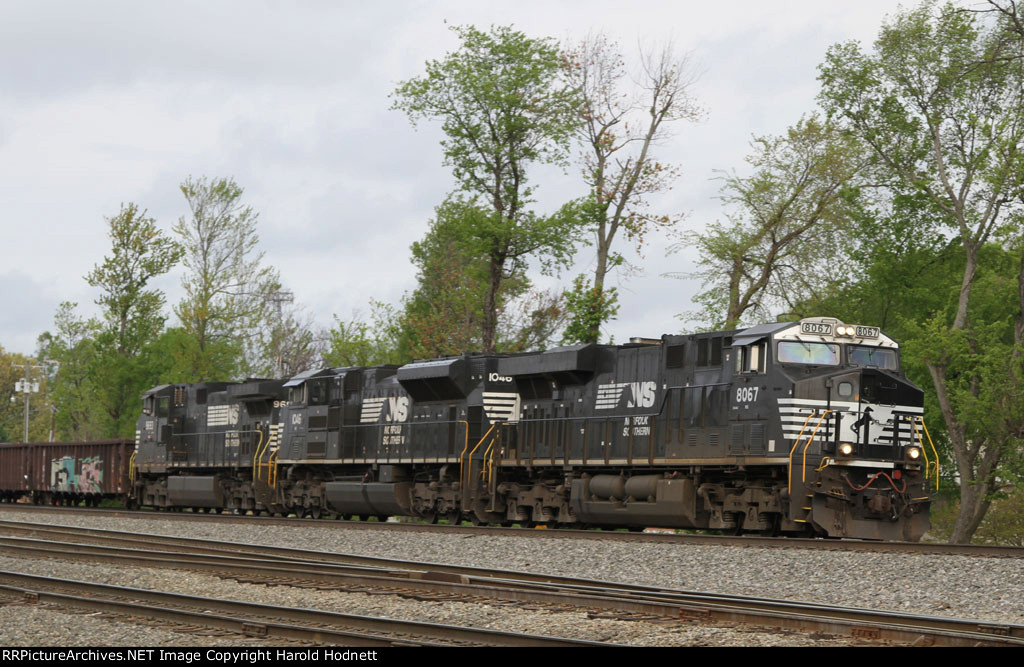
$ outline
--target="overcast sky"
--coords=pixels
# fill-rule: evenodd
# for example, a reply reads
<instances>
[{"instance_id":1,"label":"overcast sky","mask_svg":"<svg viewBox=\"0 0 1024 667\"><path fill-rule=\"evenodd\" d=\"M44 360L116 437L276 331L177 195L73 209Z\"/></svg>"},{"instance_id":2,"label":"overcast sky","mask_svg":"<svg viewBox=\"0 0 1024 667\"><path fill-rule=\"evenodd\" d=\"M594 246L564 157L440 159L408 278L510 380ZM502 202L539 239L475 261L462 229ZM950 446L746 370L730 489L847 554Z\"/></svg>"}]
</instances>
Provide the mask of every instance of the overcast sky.
<instances>
[{"instance_id":1,"label":"overcast sky","mask_svg":"<svg viewBox=\"0 0 1024 667\"><path fill-rule=\"evenodd\" d=\"M455 186L450 171L442 165L439 124L421 123L415 130L401 112L389 110L389 95L398 82L423 74L425 60L441 58L458 45L450 24L512 25L531 36L573 41L603 30L631 57L639 46L673 41L679 51L689 51L702 73L692 92L707 112L704 121L678 126L670 142L659 148L659 159L679 165L681 175L673 190L652 201L652 210L686 214L687 229L698 229L722 216L714 170L743 170L751 136L780 133L814 108L816 70L830 44L849 39L871 44L884 17L898 8L891 0L820 1L642 2L485 2L177 1L173 2L4 0L0 5L0 221L4 251L0 272L0 347L32 354L38 334L51 327L58 303L76 301L82 314L97 314L96 293L82 278L110 251L105 218L116 215L122 202L137 202L167 231L187 210L178 186L187 176L232 177L245 189L244 200L258 211L261 246L287 286L324 327L366 308L370 297L395 304L415 283L408 245L423 236L434 209ZM645 275L619 279L621 311L609 330L620 343L632 335L655 336L681 329L677 314L691 309L696 284L663 275L695 270L691 253L667 255L668 238L651 236L642 259L629 255ZM540 212L585 193L577 172L534 171ZM172 304L181 297L179 269L158 282ZM593 270L592 249L580 248L576 272Z\"/></svg>"}]
</instances>

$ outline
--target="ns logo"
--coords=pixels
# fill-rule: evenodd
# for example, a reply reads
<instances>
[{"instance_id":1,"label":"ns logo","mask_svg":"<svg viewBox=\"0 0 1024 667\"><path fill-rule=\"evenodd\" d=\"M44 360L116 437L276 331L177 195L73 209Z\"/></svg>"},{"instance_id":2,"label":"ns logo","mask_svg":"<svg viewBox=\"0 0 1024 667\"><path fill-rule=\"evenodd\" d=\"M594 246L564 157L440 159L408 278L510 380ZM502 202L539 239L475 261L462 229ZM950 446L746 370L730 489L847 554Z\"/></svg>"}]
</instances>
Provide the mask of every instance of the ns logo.
<instances>
[{"instance_id":1,"label":"ns logo","mask_svg":"<svg viewBox=\"0 0 1024 667\"><path fill-rule=\"evenodd\" d=\"M378 397L366 399L363 404L360 420L361 423L370 423L387 422L391 423L408 421L409 398L405 396L391 396L389 397Z\"/></svg>"},{"instance_id":2,"label":"ns logo","mask_svg":"<svg viewBox=\"0 0 1024 667\"><path fill-rule=\"evenodd\" d=\"M408 397L402 396L396 397L387 397L387 404L388 408L385 412L384 421L393 422L405 422L408 417L408 409L409 401Z\"/></svg>"},{"instance_id":3,"label":"ns logo","mask_svg":"<svg viewBox=\"0 0 1024 667\"><path fill-rule=\"evenodd\" d=\"M656 384L653 382L632 382L628 384L632 391L631 395L627 403L627 407L651 407L654 405L656 393Z\"/></svg>"},{"instance_id":4,"label":"ns logo","mask_svg":"<svg viewBox=\"0 0 1024 667\"><path fill-rule=\"evenodd\" d=\"M595 408L599 410L608 409L613 409L619 406L624 393L628 392L628 397L625 408L641 408L652 407L655 402L657 391L657 384L652 381L613 383L599 385L595 404Z\"/></svg>"}]
</instances>

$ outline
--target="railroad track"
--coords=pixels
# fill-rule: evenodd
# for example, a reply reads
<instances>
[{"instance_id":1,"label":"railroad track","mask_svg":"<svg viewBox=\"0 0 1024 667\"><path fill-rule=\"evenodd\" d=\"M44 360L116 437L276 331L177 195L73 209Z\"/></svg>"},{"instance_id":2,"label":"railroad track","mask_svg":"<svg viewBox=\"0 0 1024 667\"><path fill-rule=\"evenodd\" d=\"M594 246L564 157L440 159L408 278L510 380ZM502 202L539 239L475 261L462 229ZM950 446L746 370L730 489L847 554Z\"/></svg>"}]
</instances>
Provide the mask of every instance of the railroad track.
<instances>
[{"instance_id":1,"label":"railroad track","mask_svg":"<svg viewBox=\"0 0 1024 667\"><path fill-rule=\"evenodd\" d=\"M923 645L959 646L970 645L1024 645L1024 626L929 616L900 614L822 604L800 603L745 596L712 594L545 575L253 545L102 530L0 521L0 552L35 558L46 557L199 571L249 582L272 583L360 592L372 590L421 599L475 601L494 600L567 609L584 608L594 614L624 619L687 622L726 622L771 629L785 629L852 637L857 639Z\"/></svg>"},{"instance_id":2,"label":"railroad track","mask_svg":"<svg viewBox=\"0 0 1024 667\"><path fill-rule=\"evenodd\" d=\"M0 591L21 596L24 601L57 605L164 621L176 624L217 628L250 637L358 647L417 646L466 646L615 647L612 644L396 619L353 615L327 611L278 606L194 596L0 571Z\"/></svg>"},{"instance_id":3,"label":"railroad track","mask_svg":"<svg viewBox=\"0 0 1024 667\"><path fill-rule=\"evenodd\" d=\"M626 532L618 530L590 530L527 528L364 521L344 521L325 519L308 519L187 512L130 511L121 509L42 506L0 503L0 515L5 512L36 512L44 514L76 514L91 516L187 521L218 521L228 523L253 523L276 526L322 526L329 529L350 530L385 530L403 532L428 532L473 535L498 535L543 539L557 538L590 539L613 541L769 548L858 551L877 553L935 554L1001 558L1024 558L1024 547L982 545L970 544L966 545L926 542L921 543L799 538L775 538L755 536L730 536L653 532Z\"/></svg>"}]
</instances>

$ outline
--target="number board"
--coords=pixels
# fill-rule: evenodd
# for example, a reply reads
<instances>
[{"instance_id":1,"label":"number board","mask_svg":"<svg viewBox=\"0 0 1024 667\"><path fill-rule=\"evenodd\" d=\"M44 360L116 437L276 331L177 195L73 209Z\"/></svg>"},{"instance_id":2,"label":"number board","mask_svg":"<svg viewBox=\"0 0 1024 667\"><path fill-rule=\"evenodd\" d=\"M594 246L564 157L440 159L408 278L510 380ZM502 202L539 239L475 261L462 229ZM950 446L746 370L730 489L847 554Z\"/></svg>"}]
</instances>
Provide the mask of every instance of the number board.
<instances>
[{"instance_id":1,"label":"number board","mask_svg":"<svg viewBox=\"0 0 1024 667\"><path fill-rule=\"evenodd\" d=\"M805 322L807 323L801 323L801 333L809 334L828 335L832 335L832 325L823 323Z\"/></svg>"},{"instance_id":2,"label":"number board","mask_svg":"<svg viewBox=\"0 0 1024 667\"><path fill-rule=\"evenodd\" d=\"M878 338L880 334L880 330L878 327L862 326L856 326L856 336L864 338Z\"/></svg>"}]
</instances>

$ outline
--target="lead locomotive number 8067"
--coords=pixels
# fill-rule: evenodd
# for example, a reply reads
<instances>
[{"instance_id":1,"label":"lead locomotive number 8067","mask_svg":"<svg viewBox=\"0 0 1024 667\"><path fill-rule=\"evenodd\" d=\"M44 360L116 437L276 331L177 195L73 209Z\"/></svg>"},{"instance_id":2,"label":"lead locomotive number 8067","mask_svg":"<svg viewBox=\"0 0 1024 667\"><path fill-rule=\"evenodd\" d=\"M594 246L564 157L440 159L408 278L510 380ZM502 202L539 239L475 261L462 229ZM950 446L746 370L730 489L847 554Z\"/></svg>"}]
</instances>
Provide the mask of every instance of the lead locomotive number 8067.
<instances>
[{"instance_id":1,"label":"lead locomotive number 8067","mask_svg":"<svg viewBox=\"0 0 1024 667\"><path fill-rule=\"evenodd\" d=\"M313 370L289 379L159 386L146 393L131 466L133 503L164 508L222 508L317 516L328 514L359 517L403 515L479 523L691 528L755 533L918 541L928 528L929 487L938 478L937 456L923 421L923 392L901 374L898 344L875 327L846 325L834 319L814 318L734 330L637 340L625 345L581 345L519 355L464 355L403 365Z\"/></svg>"}]
</instances>

